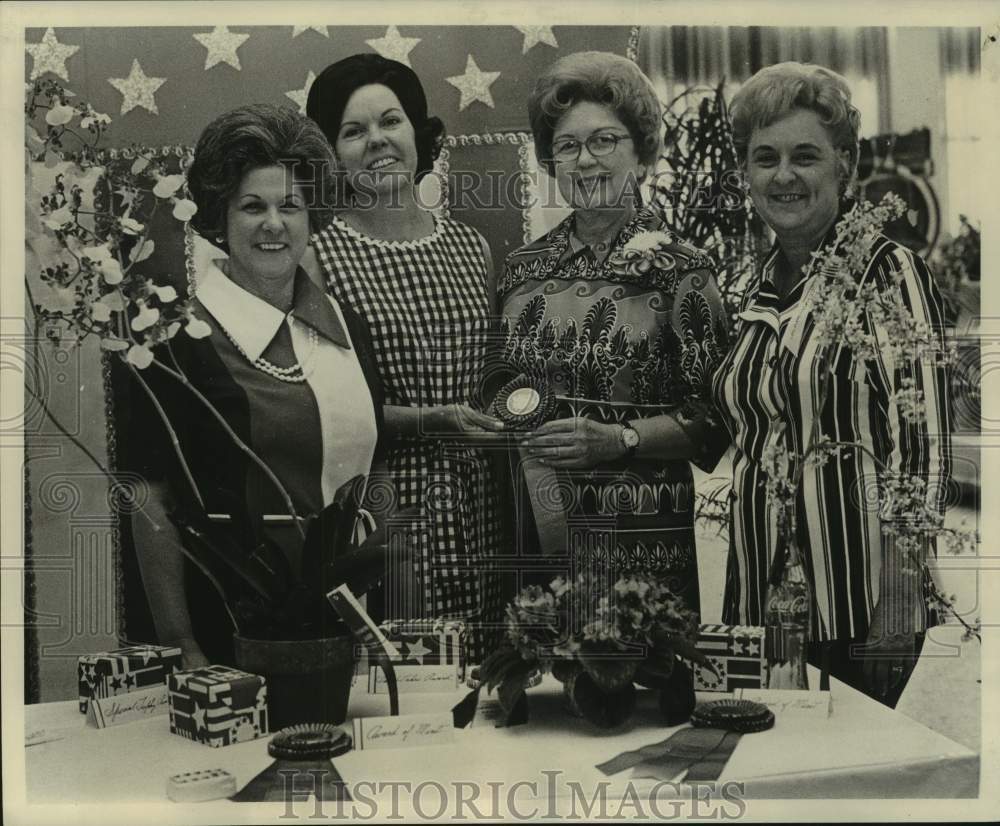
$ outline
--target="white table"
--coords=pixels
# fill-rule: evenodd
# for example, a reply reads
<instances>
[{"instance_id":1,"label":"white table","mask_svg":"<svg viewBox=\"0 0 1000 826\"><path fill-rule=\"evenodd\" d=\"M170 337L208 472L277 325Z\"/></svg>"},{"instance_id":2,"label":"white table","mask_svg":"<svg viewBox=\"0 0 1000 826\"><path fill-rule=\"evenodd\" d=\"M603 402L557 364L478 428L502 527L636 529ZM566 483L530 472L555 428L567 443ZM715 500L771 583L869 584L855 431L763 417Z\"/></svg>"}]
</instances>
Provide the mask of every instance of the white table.
<instances>
[{"instance_id":1,"label":"white table","mask_svg":"<svg viewBox=\"0 0 1000 826\"><path fill-rule=\"evenodd\" d=\"M739 794L749 799L854 798L975 798L979 791L979 755L835 681L832 716L815 718L778 718L772 730L742 737L718 782L742 782ZM569 781L590 794L602 784L609 799L621 798L629 784L640 794L647 794L655 782L631 777L628 771L608 779L594 767L619 753L664 739L671 731L659 722L654 693L642 690L635 717L623 731L603 732L563 711L560 686L550 679L529 692L531 722L505 730L476 726L456 732L454 745L351 752L336 759L336 766L348 784L374 780L383 783L382 793L365 792L387 808L391 804L392 782L444 786L449 794L462 795L457 783L475 784L482 789L496 783L504 806L513 800L521 813L532 800L540 813L580 796ZM26 730L43 729L61 739L25 747L27 803L167 802L164 783L170 775L194 769L224 767L236 776L240 789L270 763L264 739L216 749L169 734L166 716L103 730L88 729L74 701L26 707ZM465 694L408 694L400 697L403 714L446 710ZM385 695L368 695L360 678L352 690L351 714L369 716L389 713ZM687 794L684 785L661 786L654 791L658 799ZM308 802L297 804L296 813L309 818ZM425 805L433 812L437 807L435 793ZM482 798L479 807L489 809L489 798ZM726 695L703 694L700 701ZM203 807L237 805L227 801Z\"/></svg>"}]
</instances>

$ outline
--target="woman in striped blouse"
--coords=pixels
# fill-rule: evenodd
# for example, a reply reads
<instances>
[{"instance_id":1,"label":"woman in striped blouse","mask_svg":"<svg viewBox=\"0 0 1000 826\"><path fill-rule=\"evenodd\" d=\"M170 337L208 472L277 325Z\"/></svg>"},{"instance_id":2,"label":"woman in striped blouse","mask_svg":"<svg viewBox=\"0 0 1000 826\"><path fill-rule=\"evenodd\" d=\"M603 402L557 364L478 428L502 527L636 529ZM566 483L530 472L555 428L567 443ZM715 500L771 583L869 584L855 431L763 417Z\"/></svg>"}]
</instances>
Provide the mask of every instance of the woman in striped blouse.
<instances>
[{"instance_id":1,"label":"woman in striped blouse","mask_svg":"<svg viewBox=\"0 0 1000 826\"><path fill-rule=\"evenodd\" d=\"M916 355L894 362L885 348L868 360L846 348L835 355L827 393L819 391L830 354L817 329L809 292L819 286L810 262L815 252L832 249L839 220L855 206L846 195L857 165L859 119L844 78L820 66L785 63L762 69L742 87L731 103L734 139L754 205L777 239L760 272L743 297L736 342L714 377L714 394L734 437L731 533L723 621L736 624L763 624L767 573L775 550L777 513L764 494L762 462L776 444L801 454L812 437L817 418L821 436L860 447L844 448L841 457L806 470L795 494L793 525L813 592L809 660L827 660L833 675L894 708L918 657L929 617L916 579L901 574L908 566L880 519L879 502L893 478L916 477L927 482L929 507L943 511L942 494L950 472L947 374L944 368ZM860 281L901 299L917 323L925 323L941 337L941 300L924 260L881 235L870 248ZM927 414L919 423L906 414L897 393L912 380L923 391ZM885 332L866 315L867 333L884 342Z\"/></svg>"}]
</instances>

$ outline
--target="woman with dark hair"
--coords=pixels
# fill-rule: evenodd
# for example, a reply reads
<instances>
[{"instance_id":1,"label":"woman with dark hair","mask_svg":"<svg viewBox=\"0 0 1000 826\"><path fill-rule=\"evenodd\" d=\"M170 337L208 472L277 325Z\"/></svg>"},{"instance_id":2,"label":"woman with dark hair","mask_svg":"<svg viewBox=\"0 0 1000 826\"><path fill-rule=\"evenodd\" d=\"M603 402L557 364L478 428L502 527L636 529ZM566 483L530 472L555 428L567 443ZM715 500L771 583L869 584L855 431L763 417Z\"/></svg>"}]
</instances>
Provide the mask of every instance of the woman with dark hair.
<instances>
[{"instance_id":1,"label":"woman with dark hair","mask_svg":"<svg viewBox=\"0 0 1000 826\"><path fill-rule=\"evenodd\" d=\"M302 519L321 512L345 482L370 472L381 416L381 393L366 325L349 308L342 308L299 267L312 231L322 226L326 211L316 196L316 170L323 188L332 168L332 149L313 121L289 108L260 104L239 108L218 117L201 134L186 179L198 211L191 222L193 229L229 255L213 262L194 287L194 312L203 325L200 338L177 334L155 357L180 371L278 478ZM232 661L232 627L220 598L210 582L183 559L180 539L166 513L224 514L247 537L264 530L296 570L301 560L301 538L276 487L187 389L153 366L142 374L168 417L191 473L184 474L160 419L141 386L132 390L131 464L149 480L151 520L135 520L136 550L159 641L182 648L185 667Z\"/></svg>"},{"instance_id":2,"label":"woman with dark hair","mask_svg":"<svg viewBox=\"0 0 1000 826\"><path fill-rule=\"evenodd\" d=\"M736 342L714 378L714 394L734 437L731 531L723 620L735 624L764 624L768 569L777 551L777 510L762 493L766 456L777 447L801 453L814 434L844 445L835 461L807 466L795 496L792 519L813 596L809 659L819 666L825 658L832 675L894 708L916 662L929 618L919 585L926 572L912 569L885 528L876 503L893 481L918 478L926 485L928 510L940 512L950 471L947 370L920 353L893 354L886 329L866 311L858 336L879 342L873 359L840 346L834 359L823 337L812 295L823 283L812 257L838 248L837 226L856 206L848 195L858 162L860 117L845 79L824 67L787 61L761 70L742 86L731 104L734 141L755 208L775 234L775 244L742 300ZM932 330L930 348L941 347L942 303L933 278L920 256L881 235L874 237L854 278L912 312L912 323ZM908 382L916 382L923 394L927 416L922 422L909 417L899 396Z\"/></svg>"},{"instance_id":3,"label":"woman with dark hair","mask_svg":"<svg viewBox=\"0 0 1000 826\"><path fill-rule=\"evenodd\" d=\"M409 528L409 540L417 544L419 605L389 606L386 612L406 616L463 618L470 625L473 658L481 658L501 619L498 575L489 568L501 542L497 486L482 445L487 435L503 429L501 423L481 412L480 385L489 325L492 271L489 247L476 230L448 218L436 217L421 204L415 188L440 152L444 128L439 119L428 116L426 98L417 75L407 66L374 54L355 54L324 69L310 89L306 111L321 127L333 144L348 201L313 241L322 273L333 295L366 319L373 333L379 369L386 394L387 469L402 508L419 507L420 520Z\"/></svg>"},{"instance_id":4,"label":"woman with dark hair","mask_svg":"<svg viewBox=\"0 0 1000 826\"><path fill-rule=\"evenodd\" d=\"M560 556L573 547L585 549L574 564L596 563L617 568L647 566L668 572L674 591L696 612L700 606L693 526L694 490L690 462L710 470L727 447L726 432L714 421L708 383L725 346L724 313L709 258L667 229L659 215L641 203L640 186L657 162L661 131L660 104L648 78L629 59L609 53L584 52L562 57L538 78L528 104L537 158L574 211L553 230L508 256L499 288L509 366L552 388L558 401L555 417L529 434L522 442L523 470L564 491L565 520L551 529L546 490L529 482L530 502L523 505L526 546ZM587 536L567 536L567 526L582 526ZM550 470L548 476L531 469L534 463Z\"/></svg>"}]
</instances>

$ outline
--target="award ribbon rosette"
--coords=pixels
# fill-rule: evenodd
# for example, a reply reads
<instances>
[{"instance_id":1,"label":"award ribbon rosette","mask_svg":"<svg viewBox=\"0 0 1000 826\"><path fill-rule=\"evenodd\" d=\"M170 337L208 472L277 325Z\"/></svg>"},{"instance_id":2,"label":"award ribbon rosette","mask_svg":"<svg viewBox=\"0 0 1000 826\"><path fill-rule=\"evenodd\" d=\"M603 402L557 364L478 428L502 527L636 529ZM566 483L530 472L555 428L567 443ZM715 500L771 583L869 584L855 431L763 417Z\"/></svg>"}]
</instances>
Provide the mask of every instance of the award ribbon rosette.
<instances>
[{"instance_id":1,"label":"award ribbon rosette","mask_svg":"<svg viewBox=\"0 0 1000 826\"><path fill-rule=\"evenodd\" d=\"M565 490L556 470L543 464L524 449L519 447L520 470L533 513L542 553L550 555L560 553L565 549L567 538L567 503ZM501 388L492 402L489 413L504 422L506 431L530 431L552 418L556 407L556 398L545 379L521 374Z\"/></svg>"}]
</instances>

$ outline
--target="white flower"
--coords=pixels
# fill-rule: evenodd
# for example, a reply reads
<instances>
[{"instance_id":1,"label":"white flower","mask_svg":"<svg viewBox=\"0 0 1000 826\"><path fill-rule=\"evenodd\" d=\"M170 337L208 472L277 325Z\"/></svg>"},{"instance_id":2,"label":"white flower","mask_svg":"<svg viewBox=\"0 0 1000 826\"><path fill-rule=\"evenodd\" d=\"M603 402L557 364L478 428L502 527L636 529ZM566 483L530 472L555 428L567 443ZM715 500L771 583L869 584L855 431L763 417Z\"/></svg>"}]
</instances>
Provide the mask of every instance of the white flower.
<instances>
[{"instance_id":1,"label":"white flower","mask_svg":"<svg viewBox=\"0 0 1000 826\"><path fill-rule=\"evenodd\" d=\"M107 337L102 339L101 344L102 349L110 351L119 351L127 349L131 346L128 341L114 337Z\"/></svg>"},{"instance_id":2,"label":"white flower","mask_svg":"<svg viewBox=\"0 0 1000 826\"><path fill-rule=\"evenodd\" d=\"M88 115L81 120L80 126L86 129L96 125L110 125L111 119L108 115L91 110Z\"/></svg>"},{"instance_id":3,"label":"white flower","mask_svg":"<svg viewBox=\"0 0 1000 826\"><path fill-rule=\"evenodd\" d=\"M99 300L113 311L121 311L125 309L125 300L119 291L114 291L103 295Z\"/></svg>"},{"instance_id":4,"label":"white flower","mask_svg":"<svg viewBox=\"0 0 1000 826\"><path fill-rule=\"evenodd\" d=\"M176 289L172 286L160 286L152 285L151 290L162 303L169 303L175 301L177 297Z\"/></svg>"},{"instance_id":5,"label":"white flower","mask_svg":"<svg viewBox=\"0 0 1000 826\"><path fill-rule=\"evenodd\" d=\"M147 305L143 301L139 301L140 312L132 319L131 326L133 330L138 332L146 329L155 324L159 319L160 313L158 309L152 308Z\"/></svg>"},{"instance_id":6,"label":"white flower","mask_svg":"<svg viewBox=\"0 0 1000 826\"><path fill-rule=\"evenodd\" d=\"M197 211L197 205L192 201L188 199L176 199L172 215L178 220L184 222L189 221Z\"/></svg>"},{"instance_id":7,"label":"white flower","mask_svg":"<svg viewBox=\"0 0 1000 826\"><path fill-rule=\"evenodd\" d=\"M64 206L49 214L44 221L45 225L54 230L60 229L65 224L73 222L74 218L73 214L68 206Z\"/></svg>"},{"instance_id":8,"label":"white flower","mask_svg":"<svg viewBox=\"0 0 1000 826\"><path fill-rule=\"evenodd\" d=\"M113 257L110 250L108 242L97 246L84 247L81 251L81 255L95 262L100 262L109 259Z\"/></svg>"},{"instance_id":9,"label":"white flower","mask_svg":"<svg viewBox=\"0 0 1000 826\"><path fill-rule=\"evenodd\" d=\"M211 333L211 328L205 321L189 315L189 321L185 328L185 332L192 338L197 339L208 337Z\"/></svg>"},{"instance_id":10,"label":"white flower","mask_svg":"<svg viewBox=\"0 0 1000 826\"><path fill-rule=\"evenodd\" d=\"M152 351L144 344L135 344L130 347L126 357L129 362L139 369L144 369L152 363L154 357Z\"/></svg>"},{"instance_id":11,"label":"white flower","mask_svg":"<svg viewBox=\"0 0 1000 826\"><path fill-rule=\"evenodd\" d=\"M132 174L139 175L149 164L149 160L146 158L141 156L136 158L131 168Z\"/></svg>"},{"instance_id":12,"label":"white flower","mask_svg":"<svg viewBox=\"0 0 1000 826\"><path fill-rule=\"evenodd\" d=\"M102 260L98 264L99 268L106 284L113 286L122 282L124 276L119 262L114 257Z\"/></svg>"},{"instance_id":13,"label":"white flower","mask_svg":"<svg viewBox=\"0 0 1000 826\"><path fill-rule=\"evenodd\" d=\"M185 179L183 175L177 174L160 177L153 189L153 194L160 198L167 198L173 195L183 184Z\"/></svg>"},{"instance_id":14,"label":"white flower","mask_svg":"<svg viewBox=\"0 0 1000 826\"><path fill-rule=\"evenodd\" d=\"M46 114L45 119L48 124L54 126L59 126L67 124L72 120L76 113L72 107L60 104L56 104Z\"/></svg>"},{"instance_id":15,"label":"white flower","mask_svg":"<svg viewBox=\"0 0 1000 826\"><path fill-rule=\"evenodd\" d=\"M624 245L623 250L629 250L644 251L656 249L660 245L666 245L670 243L670 237L663 231L647 231L639 232L634 236Z\"/></svg>"},{"instance_id":16,"label":"white flower","mask_svg":"<svg viewBox=\"0 0 1000 826\"><path fill-rule=\"evenodd\" d=\"M182 325L178 320L169 324L166 329L166 338L173 338L177 333L180 329Z\"/></svg>"},{"instance_id":17,"label":"white flower","mask_svg":"<svg viewBox=\"0 0 1000 826\"><path fill-rule=\"evenodd\" d=\"M111 308L106 304L101 301L95 301L90 308L92 317L95 322L108 322L111 317Z\"/></svg>"},{"instance_id":18,"label":"white flower","mask_svg":"<svg viewBox=\"0 0 1000 826\"><path fill-rule=\"evenodd\" d=\"M143 225L131 218L126 216L120 219L120 221L123 231L127 234L138 235L143 229Z\"/></svg>"},{"instance_id":19,"label":"white flower","mask_svg":"<svg viewBox=\"0 0 1000 826\"><path fill-rule=\"evenodd\" d=\"M143 261L150 257L154 251L155 247L155 242L151 239L147 238L140 244L133 248L130 254L130 260L134 263Z\"/></svg>"}]
</instances>

